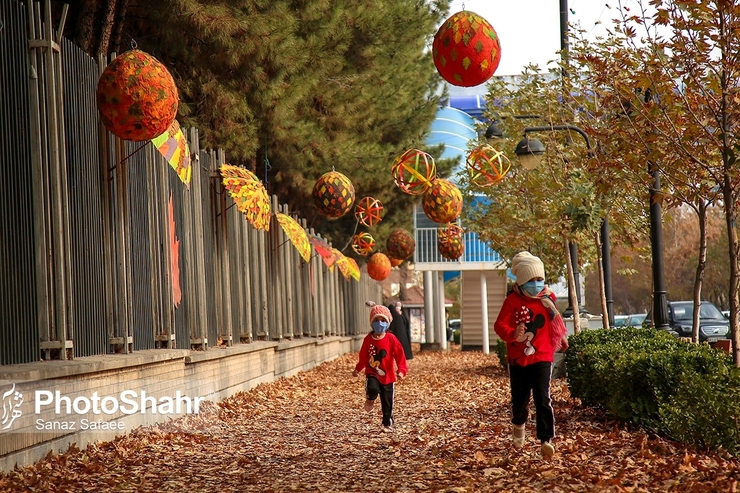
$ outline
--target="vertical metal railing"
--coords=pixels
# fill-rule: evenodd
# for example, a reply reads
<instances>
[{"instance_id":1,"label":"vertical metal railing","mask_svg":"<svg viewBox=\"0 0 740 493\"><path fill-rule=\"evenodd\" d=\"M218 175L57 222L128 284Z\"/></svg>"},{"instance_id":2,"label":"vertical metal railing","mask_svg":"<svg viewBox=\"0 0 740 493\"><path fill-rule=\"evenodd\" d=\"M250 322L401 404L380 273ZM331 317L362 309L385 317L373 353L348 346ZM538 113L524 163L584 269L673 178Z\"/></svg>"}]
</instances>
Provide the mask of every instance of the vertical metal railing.
<instances>
[{"instance_id":1,"label":"vertical metal railing","mask_svg":"<svg viewBox=\"0 0 740 493\"><path fill-rule=\"evenodd\" d=\"M30 137L38 134L31 129L29 78L32 74L28 56L27 15L25 6L19 3L2 1L0 7L0 365L32 362L40 359L38 329L40 322L48 325L47 305L44 301L48 295L45 279L45 262L38 267L41 282L37 282L37 262L44 259L42 248L36 249L35 215L38 211L38 178L31 165L32 142ZM44 305L44 310L36 310L40 302Z\"/></svg>"}]
</instances>

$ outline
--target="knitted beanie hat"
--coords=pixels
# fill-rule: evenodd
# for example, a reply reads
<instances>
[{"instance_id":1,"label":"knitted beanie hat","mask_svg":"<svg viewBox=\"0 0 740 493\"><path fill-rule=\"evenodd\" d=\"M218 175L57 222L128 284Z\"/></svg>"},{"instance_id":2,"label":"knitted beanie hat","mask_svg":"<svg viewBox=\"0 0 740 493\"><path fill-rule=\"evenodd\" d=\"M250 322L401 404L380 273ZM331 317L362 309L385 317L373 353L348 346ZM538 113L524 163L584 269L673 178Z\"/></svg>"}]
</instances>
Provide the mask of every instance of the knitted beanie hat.
<instances>
[{"instance_id":1,"label":"knitted beanie hat","mask_svg":"<svg viewBox=\"0 0 740 493\"><path fill-rule=\"evenodd\" d=\"M392 317L389 309L382 305L376 305L371 308L370 314L370 322L372 323L374 319L379 318L383 318L386 322L391 323Z\"/></svg>"},{"instance_id":2,"label":"knitted beanie hat","mask_svg":"<svg viewBox=\"0 0 740 493\"><path fill-rule=\"evenodd\" d=\"M516 283L521 286L533 278L538 277L545 277L544 265L540 258L532 255L532 254L526 251L522 251L514 256L512 260L511 271L516 278Z\"/></svg>"}]
</instances>

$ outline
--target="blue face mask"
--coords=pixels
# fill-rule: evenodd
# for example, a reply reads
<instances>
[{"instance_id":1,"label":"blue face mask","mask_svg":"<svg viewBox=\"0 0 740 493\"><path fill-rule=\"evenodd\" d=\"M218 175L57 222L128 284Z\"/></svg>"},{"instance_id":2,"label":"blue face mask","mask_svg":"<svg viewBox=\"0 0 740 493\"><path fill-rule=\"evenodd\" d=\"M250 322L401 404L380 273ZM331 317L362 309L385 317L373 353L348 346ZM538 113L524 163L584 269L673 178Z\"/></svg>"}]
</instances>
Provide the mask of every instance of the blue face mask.
<instances>
[{"instance_id":1,"label":"blue face mask","mask_svg":"<svg viewBox=\"0 0 740 493\"><path fill-rule=\"evenodd\" d=\"M379 320L376 320L371 323L371 326L373 330L376 334L382 334L386 332L390 323L383 321Z\"/></svg>"},{"instance_id":2,"label":"blue face mask","mask_svg":"<svg viewBox=\"0 0 740 493\"><path fill-rule=\"evenodd\" d=\"M545 285L544 281L539 281L531 280L520 286L525 292L531 296L535 296L541 292L544 289Z\"/></svg>"}]
</instances>

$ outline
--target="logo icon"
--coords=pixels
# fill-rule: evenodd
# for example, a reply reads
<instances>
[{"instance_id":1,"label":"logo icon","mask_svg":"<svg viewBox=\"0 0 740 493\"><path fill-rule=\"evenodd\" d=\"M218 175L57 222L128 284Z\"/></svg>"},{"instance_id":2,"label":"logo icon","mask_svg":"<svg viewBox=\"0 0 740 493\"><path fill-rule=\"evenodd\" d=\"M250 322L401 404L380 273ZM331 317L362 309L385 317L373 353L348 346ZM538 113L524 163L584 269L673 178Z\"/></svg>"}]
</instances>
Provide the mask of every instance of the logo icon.
<instances>
[{"instance_id":1,"label":"logo icon","mask_svg":"<svg viewBox=\"0 0 740 493\"><path fill-rule=\"evenodd\" d=\"M23 414L20 408L23 402L23 394L15 390L15 384L12 384L12 387L6 392L2 394L2 417L0 420L0 430L4 430L9 429L15 420Z\"/></svg>"}]
</instances>

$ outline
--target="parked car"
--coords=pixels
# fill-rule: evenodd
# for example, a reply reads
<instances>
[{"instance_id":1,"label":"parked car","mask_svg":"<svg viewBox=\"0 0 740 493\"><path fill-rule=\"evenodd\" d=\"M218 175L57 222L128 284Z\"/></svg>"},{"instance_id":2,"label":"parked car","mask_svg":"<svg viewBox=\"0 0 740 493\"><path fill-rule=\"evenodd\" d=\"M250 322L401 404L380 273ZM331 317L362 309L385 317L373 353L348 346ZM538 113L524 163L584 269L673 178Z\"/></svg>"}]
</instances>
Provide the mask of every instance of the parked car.
<instances>
[{"instance_id":1,"label":"parked car","mask_svg":"<svg viewBox=\"0 0 740 493\"><path fill-rule=\"evenodd\" d=\"M627 320L625 324L626 326L635 327L641 327L647 316L646 312L641 314L633 314L629 315Z\"/></svg>"},{"instance_id":2,"label":"parked car","mask_svg":"<svg viewBox=\"0 0 740 493\"><path fill-rule=\"evenodd\" d=\"M622 327L627 325L627 322L629 318L629 315L615 315L614 318L614 323L615 327Z\"/></svg>"},{"instance_id":3,"label":"parked car","mask_svg":"<svg viewBox=\"0 0 740 493\"><path fill-rule=\"evenodd\" d=\"M712 343L722 339L727 339L729 332L729 321L713 303L706 301L702 301L700 309L699 330L699 341ZM693 316L694 306L693 301L667 301L669 329L680 337L691 337L692 333ZM650 313L646 319L645 323L651 323L652 318Z\"/></svg>"}]
</instances>

